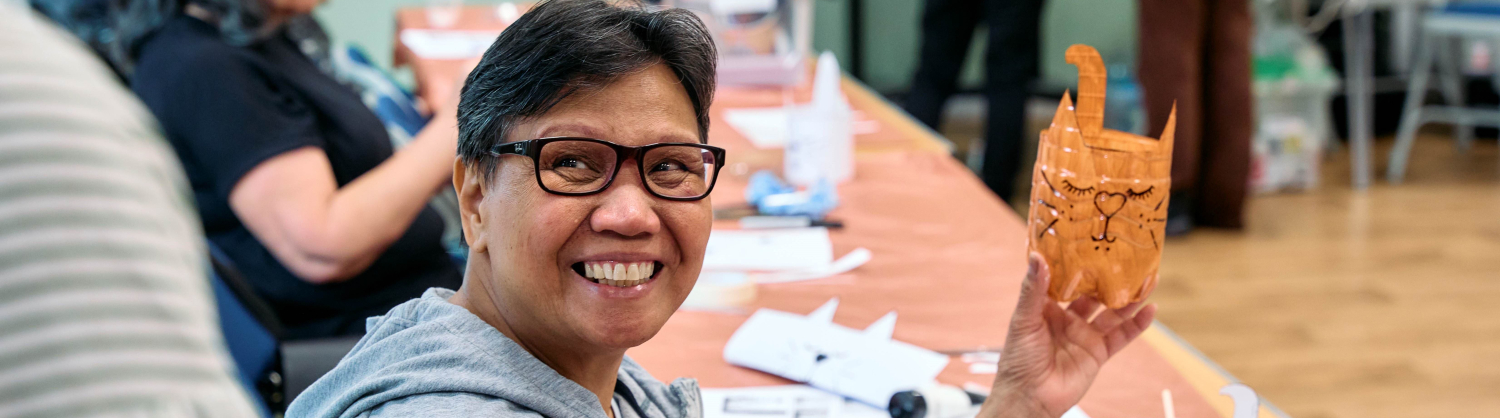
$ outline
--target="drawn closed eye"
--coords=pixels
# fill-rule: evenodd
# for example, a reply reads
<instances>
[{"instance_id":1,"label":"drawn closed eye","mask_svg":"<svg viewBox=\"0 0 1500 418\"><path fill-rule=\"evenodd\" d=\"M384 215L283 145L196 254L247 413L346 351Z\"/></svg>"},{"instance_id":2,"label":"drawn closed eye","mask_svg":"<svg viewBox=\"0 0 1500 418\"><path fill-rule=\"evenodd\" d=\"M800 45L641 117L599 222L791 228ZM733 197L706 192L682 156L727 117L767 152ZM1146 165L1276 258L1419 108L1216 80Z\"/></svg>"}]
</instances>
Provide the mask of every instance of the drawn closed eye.
<instances>
[{"instance_id":1,"label":"drawn closed eye","mask_svg":"<svg viewBox=\"0 0 1500 418\"><path fill-rule=\"evenodd\" d=\"M1092 186L1087 188L1080 188L1073 184L1068 180L1063 180L1062 182L1064 190L1082 196L1092 192L1096 189Z\"/></svg>"},{"instance_id":2,"label":"drawn closed eye","mask_svg":"<svg viewBox=\"0 0 1500 418\"><path fill-rule=\"evenodd\" d=\"M1154 192L1154 186L1152 186L1147 189L1143 191L1127 190L1127 197L1130 199L1139 200L1143 200L1150 197Z\"/></svg>"}]
</instances>

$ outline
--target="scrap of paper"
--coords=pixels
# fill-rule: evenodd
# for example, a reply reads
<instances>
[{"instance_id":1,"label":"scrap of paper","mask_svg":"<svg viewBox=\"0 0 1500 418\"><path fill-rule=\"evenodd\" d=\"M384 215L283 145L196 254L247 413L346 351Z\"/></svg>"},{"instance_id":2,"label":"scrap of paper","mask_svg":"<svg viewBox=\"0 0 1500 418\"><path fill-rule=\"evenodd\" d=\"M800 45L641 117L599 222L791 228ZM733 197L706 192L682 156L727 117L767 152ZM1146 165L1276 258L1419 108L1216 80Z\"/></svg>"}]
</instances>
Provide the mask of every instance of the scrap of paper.
<instances>
[{"instance_id":1,"label":"scrap of paper","mask_svg":"<svg viewBox=\"0 0 1500 418\"><path fill-rule=\"evenodd\" d=\"M833 323L832 318L839 300L833 299L806 316L769 309L758 309L731 337L724 348L724 358L728 363L769 373L855 399L873 406L885 406L895 392L914 389L929 384L948 363L948 357L924 348L891 339L896 322L896 312L890 312L863 330L856 330Z\"/></svg>"},{"instance_id":2,"label":"scrap of paper","mask_svg":"<svg viewBox=\"0 0 1500 418\"><path fill-rule=\"evenodd\" d=\"M788 133L788 113L785 107L766 107L764 108L738 108L726 109L724 113L724 121L744 136L757 148L763 149L784 147L787 141Z\"/></svg>"},{"instance_id":3,"label":"scrap of paper","mask_svg":"<svg viewBox=\"0 0 1500 418\"><path fill-rule=\"evenodd\" d=\"M427 59L450 60L459 60L480 57L494 43L500 32L496 31L405 29L399 34L400 42L418 56Z\"/></svg>"},{"instance_id":4,"label":"scrap of paper","mask_svg":"<svg viewBox=\"0 0 1500 418\"><path fill-rule=\"evenodd\" d=\"M799 228L772 230L714 230L709 238L703 265L704 271L798 271L822 269L833 263L833 251L827 228Z\"/></svg>"}]
</instances>

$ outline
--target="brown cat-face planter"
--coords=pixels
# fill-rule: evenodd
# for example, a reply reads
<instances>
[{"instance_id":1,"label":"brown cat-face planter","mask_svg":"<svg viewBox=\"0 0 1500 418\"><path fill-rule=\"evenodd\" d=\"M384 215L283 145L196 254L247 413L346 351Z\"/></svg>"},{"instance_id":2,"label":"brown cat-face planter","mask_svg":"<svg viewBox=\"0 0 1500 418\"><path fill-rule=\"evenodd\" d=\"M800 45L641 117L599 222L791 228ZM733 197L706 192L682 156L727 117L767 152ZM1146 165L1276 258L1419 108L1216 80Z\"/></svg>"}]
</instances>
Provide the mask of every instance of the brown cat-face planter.
<instances>
[{"instance_id":1,"label":"brown cat-face planter","mask_svg":"<svg viewBox=\"0 0 1500 418\"><path fill-rule=\"evenodd\" d=\"M1175 107L1160 140L1102 128L1107 74L1098 52L1090 46L1073 45L1066 51L1066 61L1079 67L1079 88L1077 108L1065 93L1050 127L1041 134L1032 187L1029 220L1029 249L1043 255L1051 271L1049 294L1054 300L1069 302L1083 295L1091 295L1112 309L1145 299L1157 283L1170 186L1170 168L1175 117Z\"/></svg>"}]
</instances>

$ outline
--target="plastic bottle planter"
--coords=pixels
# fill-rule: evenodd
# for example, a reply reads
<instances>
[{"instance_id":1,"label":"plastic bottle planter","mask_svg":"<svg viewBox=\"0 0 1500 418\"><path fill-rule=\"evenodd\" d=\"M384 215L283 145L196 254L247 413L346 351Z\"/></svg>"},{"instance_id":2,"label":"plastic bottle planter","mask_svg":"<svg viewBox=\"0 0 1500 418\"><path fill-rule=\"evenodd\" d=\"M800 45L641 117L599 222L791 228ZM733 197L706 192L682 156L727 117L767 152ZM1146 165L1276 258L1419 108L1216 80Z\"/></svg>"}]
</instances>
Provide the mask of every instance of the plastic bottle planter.
<instances>
[{"instance_id":1,"label":"plastic bottle planter","mask_svg":"<svg viewBox=\"0 0 1500 418\"><path fill-rule=\"evenodd\" d=\"M1044 256L1052 276L1049 295L1057 301L1071 301L1083 295L1091 295L1113 309L1144 299L1157 284L1170 186L1170 169L1175 121L1175 105L1160 141L1154 139L1103 128L1107 73L1097 50L1085 45L1073 45L1066 51L1066 61L1080 68L1077 109L1065 93L1050 127L1041 133L1037 159L1033 175L1029 221L1029 249Z\"/></svg>"}]
</instances>

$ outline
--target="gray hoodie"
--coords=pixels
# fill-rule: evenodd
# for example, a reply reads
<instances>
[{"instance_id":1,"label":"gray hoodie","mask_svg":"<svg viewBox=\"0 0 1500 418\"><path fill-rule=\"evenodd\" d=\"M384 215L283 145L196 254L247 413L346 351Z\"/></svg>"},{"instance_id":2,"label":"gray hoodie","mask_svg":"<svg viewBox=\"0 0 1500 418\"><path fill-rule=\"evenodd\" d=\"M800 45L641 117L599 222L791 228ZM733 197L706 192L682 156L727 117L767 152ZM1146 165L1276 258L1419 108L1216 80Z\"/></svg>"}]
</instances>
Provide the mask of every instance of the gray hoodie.
<instances>
[{"instance_id":1,"label":"gray hoodie","mask_svg":"<svg viewBox=\"0 0 1500 418\"><path fill-rule=\"evenodd\" d=\"M383 316L368 319L367 334L339 364L294 400L286 414L288 418L379 417L606 417L595 394L559 374L469 311L447 301L454 291L436 288L427 290L422 297L401 304ZM701 398L695 379L679 379L667 386L656 380L627 356L619 370L614 397L622 418L698 418L702 416Z\"/></svg>"}]
</instances>

